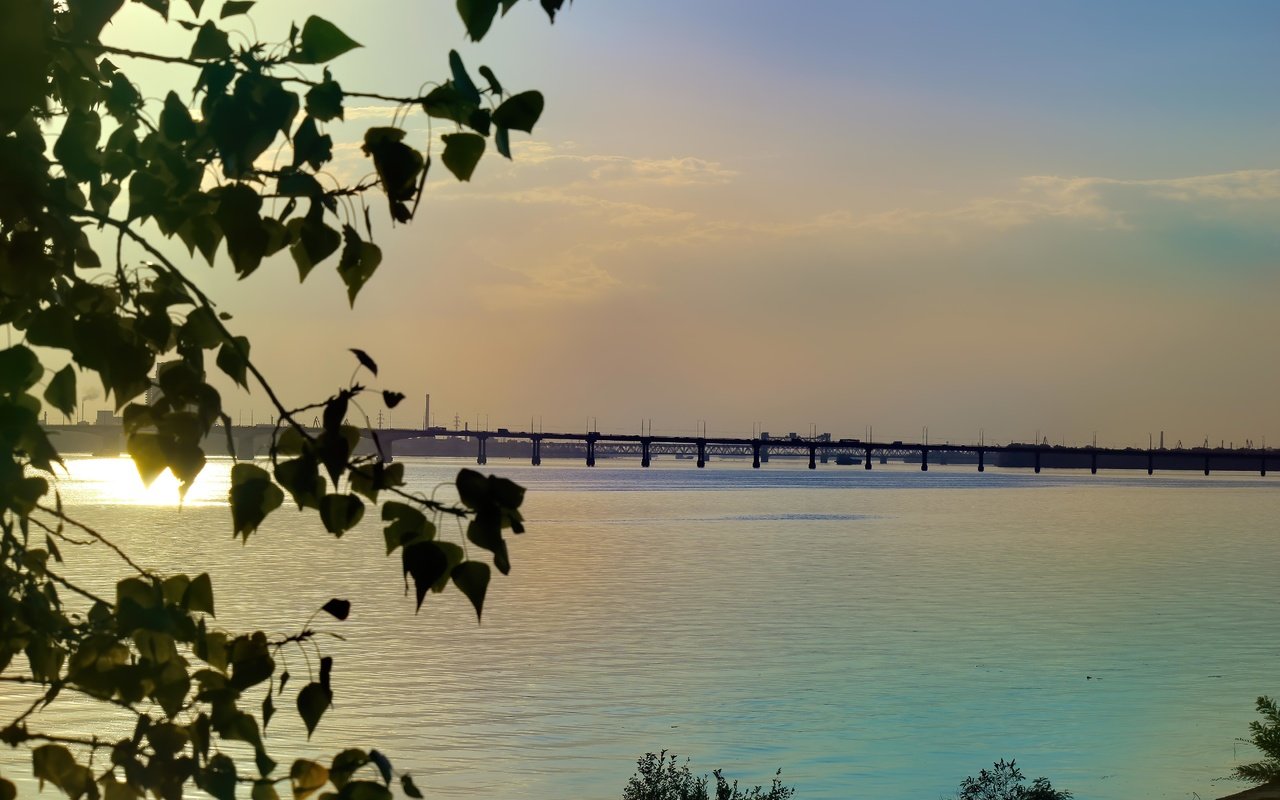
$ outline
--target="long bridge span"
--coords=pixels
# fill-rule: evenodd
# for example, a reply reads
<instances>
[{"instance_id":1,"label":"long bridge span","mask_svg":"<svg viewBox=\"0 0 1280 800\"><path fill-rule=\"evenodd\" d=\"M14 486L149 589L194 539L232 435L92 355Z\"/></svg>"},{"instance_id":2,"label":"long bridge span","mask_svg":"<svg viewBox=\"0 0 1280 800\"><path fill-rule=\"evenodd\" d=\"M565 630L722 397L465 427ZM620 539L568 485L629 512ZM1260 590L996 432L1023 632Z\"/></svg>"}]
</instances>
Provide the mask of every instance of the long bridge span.
<instances>
[{"instance_id":1,"label":"long bridge span","mask_svg":"<svg viewBox=\"0 0 1280 800\"><path fill-rule=\"evenodd\" d=\"M389 428L362 432L387 462L394 458L395 443L418 439L460 439L472 442L477 464L487 464L490 444L522 444L534 466L542 464L544 445L552 457L581 457L589 468L602 458L638 458L642 467L649 467L657 455L692 460L701 469L714 457L720 459L750 459L755 469L775 458L807 458L810 470L830 461L871 470L875 462L901 461L918 464L923 472L933 465L971 464L981 473L989 466L1033 469L1037 473L1046 468L1089 469L1145 469L1149 475L1157 470L1258 472L1263 477L1280 456L1275 448L1134 448L1082 447L1027 443L993 444L882 442L823 437L749 438L586 432L582 433L500 430L492 431L432 427L427 429ZM57 444L66 434L87 435L101 443L93 452L117 454L124 450L123 428L117 424L45 425ZM241 458L266 451L274 426L231 426L231 437ZM211 444L225 442L226 433L217 427L208 439Z\"/></svg>"}]
</instances>

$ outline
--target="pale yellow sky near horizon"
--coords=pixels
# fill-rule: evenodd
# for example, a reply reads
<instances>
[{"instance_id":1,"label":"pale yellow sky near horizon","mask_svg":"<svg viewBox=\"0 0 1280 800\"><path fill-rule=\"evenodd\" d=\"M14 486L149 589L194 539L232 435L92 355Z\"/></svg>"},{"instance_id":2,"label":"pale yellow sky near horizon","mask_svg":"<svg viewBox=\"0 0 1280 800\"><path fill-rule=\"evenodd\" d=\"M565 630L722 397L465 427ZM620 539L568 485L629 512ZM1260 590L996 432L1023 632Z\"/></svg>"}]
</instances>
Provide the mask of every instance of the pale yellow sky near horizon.
<instances>
[{"instance_id":1,"label":"pale yellow sky near horizon","mask_svg":"<svg viewBox=\"0 0 1280 800\"><path fill-rule=\"evenodd\" d=\"M413 93L421 80L444 77L447 48L458 47L471 70L488 62L509 88L543 90L548 107L533 136L518 135L513 163L488 153L470 184L458 184L437 163L415 223L391 230L380 197L371 197L384 263L351 312L334 270L322 267L299 289L291 260L279 257L242 284L228 281L229 269L195 271L253 341L255 358L295 406L323 397L347 380L353 364L345 348L365 348L382 366L380 386L407 393L394 424L419 424L428 391L436 424L489 419L490 426L582 430L593 416L602 430L631 431L650 418L656 432L691 432L699 420L724 435L819 430L856 437L873 425L878 438L915 438L927 424L931 440L1008 439L1140 444L1163 429L1169 442L1280 440L1275 312L1280 293L1280 163L1273 146L1279 118L1248 90L1275 58L1246 45L1245 31L1272 22L1271 12L1241 3L1212 43L1193 24L1100 31L1060 10L1052 23L1062 47L1027 43L1042 21L1035 13L992 2L976 22L950 6L821 3L824 30L802 29L763 3L575 2L551 28L534 3L523 3L480 45L465 44L449 3L373 2L360 15L335 2L264 2L251 15L263 37L282 35L290 15L321 14L367 45L331 65L345 87ZM348 124L329 128L340 146L333 174L355 180L371 170L356 146L365 125L388 124L388 109L349 101ZM161 35L145 9L131 9L113 41ZM1192 82L1179 65L1212 56L1217 45L1237 54ZM227 388L226 407L266 419L267 402ZM426 117L414 112L404 125L419 146L427 140ZM190 42L170 32L164 51L183 52Z\"/></svg>"}]
</instances>

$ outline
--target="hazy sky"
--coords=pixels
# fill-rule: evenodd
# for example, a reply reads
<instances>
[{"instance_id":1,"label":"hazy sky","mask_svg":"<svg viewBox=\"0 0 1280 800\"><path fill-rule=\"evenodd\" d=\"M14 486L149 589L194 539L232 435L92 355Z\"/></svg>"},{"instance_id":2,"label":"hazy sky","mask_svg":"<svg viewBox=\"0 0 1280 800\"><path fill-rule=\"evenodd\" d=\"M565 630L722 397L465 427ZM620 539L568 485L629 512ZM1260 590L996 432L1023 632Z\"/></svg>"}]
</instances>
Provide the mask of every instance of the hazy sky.
<instances>
[{"instance_id":1,"label":"hazy sky","mask_svg":"<svg viewBox=\"0 0 1280 800\"><path fill-rule=\"evenodd\" d=\"M426 391L438 424L464 419L517 428L540 416L545 428L631 431L650 418L656 432L689 432L703 419L712 434L822 430L857 437L871 424L878 438L915 438L927 424L931 440L1020 439L1141 443L1163 428L1168 442L1280 440L1277 302L1280 298L1280 109L1275 102L1280 6L1272 2L896 2L717 0L577 0L551 27L535 2L521 3L481 44L467 44L449 1L373 0L363 3L261 1L252 16L260 36L281 38L291 17L328 17L367 46L333 62L344 87L408 94L447 73L446 51L456 46L471 69L488 63L507 87L542 89L549 103L534 136L519 135L514 164L486 156L471 184L458 184L437 164L416 222L393 230L379 213L384 265L350 312L336 273L318 269L301 290L287 256L238 285L209 270L199 275L254 341L254 355L294 403L328 395L351 374L347 346L367 349L382 365L382 384L410 395L393 421L418 425ZM348 125L329 129L343 146L334 174L357 179L371 170L355 144L368 124L388 124L390 109L350 103ZM148 11L135 9L109 36L185 54L189 35L156 37ZM227 390L226 406L266 418L267 402ZM420 147L428 142L427 119L418 111L405 124Z\"/></svg>"}]
</instances>

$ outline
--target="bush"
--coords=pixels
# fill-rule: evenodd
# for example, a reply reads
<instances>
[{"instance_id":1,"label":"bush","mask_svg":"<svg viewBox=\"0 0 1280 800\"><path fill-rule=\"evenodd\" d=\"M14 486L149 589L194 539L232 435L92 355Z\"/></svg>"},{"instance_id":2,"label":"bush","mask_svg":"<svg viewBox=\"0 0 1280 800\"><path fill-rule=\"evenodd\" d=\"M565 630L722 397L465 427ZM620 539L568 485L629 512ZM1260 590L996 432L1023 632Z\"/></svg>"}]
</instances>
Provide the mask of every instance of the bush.
<instances>
[{"instance_id":1,"label":"bush","mask_svg":"<svg viewBox=\"0 0 1280 800\"><path fill-rule=\"evenodd\" d=\"M1250 723L1251 737L1247 741L1251 743L1266 756L1264 760L1240 766L1233 771L1231 777L1238 780L1265 783L1273 781L1280 781L1280 710L1274 700L1266 696L1258 698L1256 702L1257 711L1263 717L1263 721L1254 721Z\"/></svg>"},{"instance_id":2,"label":"bush","mask_svg":"<svg viewBox=\"0 0 1280 800\"><path fill-rule=\"evenodd\" d=\"M1072 794L1068 791L1053 789L1049 780L1043 777L1036 778L1029 787L1024 784L1025 777L1016 766L1016 759L1006 762L1002 759L994 764L992 770L982 770L977 777L967 777L961 784L955 800L1071 800Z\"/></svg>"},{"instance_id":3,"label":"bush","mask_svg":"<svg viewBox=\"0 0 1280 800\"><path fill-rule=\"evenodd\" d=\"M658 755L650 752L638 760L636 773L632 776L623 793L623 800L711 800L708 793L709 779L706 775L699 777L690 772L688 759L680 765L676 755L663 750ZM730 783L719 770L712 771L716 781L715 800L787 800L793 796L795 789L781 785L779 768L768 791L759 785L748 791L740 790L736 780Z\"/></svg>"}]
</instances>

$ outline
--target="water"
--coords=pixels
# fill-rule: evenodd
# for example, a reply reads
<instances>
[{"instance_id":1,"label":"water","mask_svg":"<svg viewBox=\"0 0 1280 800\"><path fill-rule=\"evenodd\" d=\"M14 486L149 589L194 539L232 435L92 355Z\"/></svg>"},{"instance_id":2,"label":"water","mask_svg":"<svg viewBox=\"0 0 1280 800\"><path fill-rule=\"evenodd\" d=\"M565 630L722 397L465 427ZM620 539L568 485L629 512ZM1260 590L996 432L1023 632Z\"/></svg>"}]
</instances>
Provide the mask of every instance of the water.
<instances>
[{"instance_id":1,"label":"water","mask_svg":"<svg viewBox=\"0 0 1280 800\"><path fill-rule=\"evenodd\" d=\"M404 593L398 558L386 559L376 518L336 542L312 516L282 509L244 546L231 540L224 463L213 463L181 512L170 505L172 486L143 493L118 460L75 462L62 489L69 506L158 570L212 573L221 625L292 633L330 596L353 601L352 619L320 623L347 638L320 642L335 659L335 707L310 743L287 703L270 726L268 746L279 759L329 756L345 745L378 747L436 798L618 798L640 754L665 748L691 758L696 772L719 767L748 784L767 783L777 766L801 798L937 799L996 759L1015 757L1029 776L1044 775L1079 798L1214 798L1242 788L1218 779L1253 754L1243 737L1257 694L1279 692L1274 566L1280 559L1280 479L1239 476L976 472L971 468L819 468L773 463L759 471L720 461L701 471L686 463L587 468L493 462L486 468L528 485L529 534L512 540L513 573L492 583L482 626L460 594L430 595L418 616ZM110 593L109 556L100 548L64 548L85 582ZM412 486L429 491L466 464L408 460ZM98 710L77 702L48 720L50 727L76 732ZM4 749L0 769L9 778L30 774L27 756ZM316 654L287 653L298 686ZM11 686L0 686L0 712L23 707Z\"/></svg>"}]
</instances>

